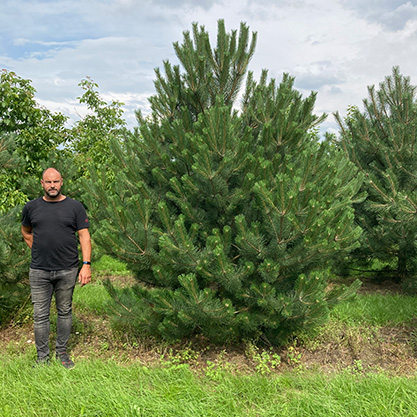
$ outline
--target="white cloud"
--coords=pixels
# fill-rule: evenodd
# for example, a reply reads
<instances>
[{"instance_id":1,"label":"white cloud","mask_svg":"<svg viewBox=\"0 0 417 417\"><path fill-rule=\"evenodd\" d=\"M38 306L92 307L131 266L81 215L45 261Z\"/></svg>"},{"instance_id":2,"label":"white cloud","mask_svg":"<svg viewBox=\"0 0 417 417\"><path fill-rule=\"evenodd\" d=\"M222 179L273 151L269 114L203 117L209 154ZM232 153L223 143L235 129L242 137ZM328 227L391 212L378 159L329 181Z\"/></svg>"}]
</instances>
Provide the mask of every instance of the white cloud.
<instances>
[{"instance_id":1,"label":"white cloud","mask_svg":"<svg viewBox=\"0 0 417 417\"><path fill-rule=\"evenodd\" d=\"M93 0L86 2L79 0L3 0L0 18L0 67L14 70L18 75L32 80L39 100L52 110L59 109L73 118L77 118L76 98L83 93L77 84L88 75L99 84L99 90L103 97L115 98L126 103L125 116L134 125L134 108L149 108L145 98L154 93L153 83L155 67L162 67L163 60L177 61L171 43L178 41L182 42L182 31L191 30L191 22L197 22L209 31L213 46L216 41L218 19L224 18L227 31L239 28L240 22L245 21L252 31L258 31L258 45L250 67L258 77L262 68L267 68L271 77L280 80L284 71L296 77L296 86L306 95L312 90L318 91L317 112L331 113L337 110L343 114L349 104L360 105L367 94L367 86L381 82L394 65L399 65L403 74L411 76L411 81L417 84L417 69L415 62L417 43L417 7L414 2L397 0L276 0L206 0L197 2L189 0ZM330 116L325 125L332 129L336 126Z\"/></svg>"}]
</instances>

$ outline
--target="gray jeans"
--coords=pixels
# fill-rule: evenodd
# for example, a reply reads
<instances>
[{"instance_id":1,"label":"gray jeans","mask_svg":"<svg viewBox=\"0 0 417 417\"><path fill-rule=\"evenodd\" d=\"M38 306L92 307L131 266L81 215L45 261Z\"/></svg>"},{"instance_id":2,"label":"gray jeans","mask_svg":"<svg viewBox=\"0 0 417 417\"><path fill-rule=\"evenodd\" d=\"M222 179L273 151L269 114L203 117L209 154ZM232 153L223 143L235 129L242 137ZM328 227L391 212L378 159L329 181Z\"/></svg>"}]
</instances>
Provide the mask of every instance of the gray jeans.
<instances>
[{"instance_id":1,"label":"gray jeans","mask_svg":"<svg viewBox=\"0 0 417 417\"><path fill-rule=\"evenodd\" d=\"M66 351L72 325L72 297L78 273L78 267L67 270L49 271L30 268L29 274L32 302L34 310L34 324L35 342L39 359L44 359L49 357L50 310L52 295L55 293L56 306L58 315L57 324L56 353L62 353Z\"/></svg>"}]
</instances>

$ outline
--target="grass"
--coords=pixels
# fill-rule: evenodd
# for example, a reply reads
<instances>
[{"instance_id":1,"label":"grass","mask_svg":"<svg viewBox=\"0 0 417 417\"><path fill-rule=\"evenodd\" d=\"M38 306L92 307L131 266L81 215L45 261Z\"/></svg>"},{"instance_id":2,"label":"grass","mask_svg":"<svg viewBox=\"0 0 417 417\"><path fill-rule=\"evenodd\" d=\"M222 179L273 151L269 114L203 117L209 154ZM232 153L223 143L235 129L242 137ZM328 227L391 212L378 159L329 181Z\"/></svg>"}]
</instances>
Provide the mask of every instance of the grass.
<instances>
[{"instance_id":1,"label":"grass","mask_svg":"<svg viewBox=\"0 0 417 417\"><path fill-rule=\"evenodd\" d=\"M111 299L107 291L101 281L97 281L94 285L88 285L81 287L77 285L74 291L73 302L79 312L102 315L106 314L107 308L107 304Z\"/></svg>"},{"instance_id":2,"label":"grass","mask_svg":"<svg viewBox=\"0 0 417 417\"><path fill-rule=\"evenodd\" d=\"M125 264L107 255L102 255L99 259L94 261L93 264L94 271L96 276L110 275L117 276L127 276L131 274L127 268Z\"/></svg>"},{"instance_id":3,"label":"grass","mask_svg":"<svg viewBox=\"0 0 417 417\"><path fill-rule=\"evenodd\" d=\"M330 376L316 373L286 374L268 377L259 375L239 376L223 372L214 379L197 375L186 366L168 369L161 367L148 368L138 365L120 366L111 361L87 360L79 362L74 370L67 371L57 363L33 369L28 357L14 358L2 357L0 368L0 415L5 416L156 416L306 416L386 416L408 416L417 415L417 378L388 377L384 374L360 375L350 371Z\"/></svg>"},{"instance_id":4,"label":"grass","mask_svg":"<svg viewBox=\"0 0 417 417\"><path fill-rule=\"evenodd\" d=\"M13 340L0 351L0 416L66 416L217 416L286 416L342 417L417 416L417 374L413 372L401 375L375 368L366 368L360 356L347 365L334 372L304 366L304 353L296 343L280 353L270 350L258 350L252 345L246 344L245 359L253 365L250 370L236 367L224 350L203 360L199 352L190 344L182 346L178 349L156 344L153 352L160 359L145 361L138 357L141 341L125 343L108 328L101 330L97 328L106 322L107 304L110 298L100 279L113 269L112 260L105 260L97 270L95 282L82 288L77 286L74 295L75 316L73 342L77 350L75 369L68 371L55 361L49 366L32 368L35 346L27 344L28 334L23 332L20 341ZM340 304L332 311L330 321L319 333L319 338L311 339L309 348L314 354L332 343L340 351L344 349L361 353L361 347L368 339L375 345L381 346L381 355L391 348L377 331L385 326L401 326L414 320L417 309L417 297L389 293L385 294L358 294L354 300ZM317 351L311 346L320 345Z\"/></svg>"},{"instance_id":5,"label":"grass","mask_svg":"<svg viewBox=\"0 0 417 417\"><path fill-rule=\"evenodd\" d=\"M417 297L398 294L371 294L361 295L356 296L353 300L342 303L336 306L331 313L331 317L340 322L348 324L352 326L359 325L381 326L394 325L410 321L417 317ZM74 303L78 309L84 310L92 313L101 314L105 312L107 308L107 304L111 299L101 281L97 281L96 285L81 288L77 286L74 295Z\"/></svg>"},{"instance_id":6,"label":"grass","mask_svg":"<svg viewBox=\"0 0 417 417\"><path fill-rule=\"evenodd\" d=\"M417 297L398 294L368 294L364 295L360 294L353 300L337 305L332 313L332 317L336 318L339 321L352 325L364 325L377 326L396 325L413 320L417 314Z\"/></svg>"}]
</instances>

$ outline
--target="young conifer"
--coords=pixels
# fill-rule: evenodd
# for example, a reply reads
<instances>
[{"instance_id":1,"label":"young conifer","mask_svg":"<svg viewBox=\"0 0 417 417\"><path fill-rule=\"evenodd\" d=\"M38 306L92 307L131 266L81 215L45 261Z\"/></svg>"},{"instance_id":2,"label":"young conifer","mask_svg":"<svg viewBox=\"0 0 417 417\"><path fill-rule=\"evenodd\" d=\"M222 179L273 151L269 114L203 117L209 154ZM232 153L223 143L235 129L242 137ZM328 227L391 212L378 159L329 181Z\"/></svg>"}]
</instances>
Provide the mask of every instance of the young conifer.
<instances>
[{"instance_id":1,"label":"young conifer","mask_svg":"<svg viewBox=\"0 0 417 417\"><path fill-rule=\"evenodd\" d=\"M344 122L336 115L340 124L342 144L346 153L366 176L363 187L368 195L367 199L356 206L357 219L364 231L360 247L352 255L370 269L374 260L378 260L399 280L408 286L415 287L413 281L417 268L417 250L416 246L417 226L417 122L416 89L410 82L409 78L401 75L398 67L394 67L391 76L386 77L377 90L374 86L368 88L369 96L364 102L364 111L360 112L358 108L353 108Z\"/></svg>"},{"instance_id":2,"label":"young conifer","mask_svg":"<svg viewBox=\"0 0 417 417\"><path fill-rule=\"evenodd\" d=\"M111 253L126 262L137 278L138 285L121 293L110 287L120 306L120 316L125 317L130 326L170 339L178 339L198 334L217 342L259 337L273 344L281 343L293 332L322 323L332 305L351 293L355 288L327 291L328 263L337 253L351 251L361 231L353 222L354 215L351 203L356 197L362 180L355 166L327 142L320 143L314 129L325 118L314 115L315 93L304 99L294 88L294 79L286 74L279 85L264 72L257 83L247 69L255 48L256 34L250 36L248 26L241 24L239 32L226 33L223 21L219 21L216 47L212 51L205 27L193 26L193 37L186 31L183 44L173 44L181 67L164 62L165 76L158 69L155 83L157 94L150 99L152 114L147 119L138 114L139 126L137 137L113 148L120 162L112 194L106 192L102 182L96 180L90 196L100 203L101 211L96 214L101 223L95 238ZM249 76L239 112L235 108L245 74Z\"/></svg>"}]
</instances>

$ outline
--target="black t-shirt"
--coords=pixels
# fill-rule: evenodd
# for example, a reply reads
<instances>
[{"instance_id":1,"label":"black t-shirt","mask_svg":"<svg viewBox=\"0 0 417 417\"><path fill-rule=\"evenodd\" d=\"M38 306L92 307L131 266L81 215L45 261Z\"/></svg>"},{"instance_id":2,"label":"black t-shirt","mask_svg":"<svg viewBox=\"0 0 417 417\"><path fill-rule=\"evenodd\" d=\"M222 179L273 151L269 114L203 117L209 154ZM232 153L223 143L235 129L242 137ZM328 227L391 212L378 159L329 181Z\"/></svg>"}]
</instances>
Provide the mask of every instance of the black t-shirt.
<instances>
[{"instance_id":1,"label":"black t-shirt","mask_svg":"<svg viewBox=\"0 0 417 417\"><path fill-rule=\"evenodd\" d=\"M79 201L66 197L63 201L53 202L46 201L41 197L27 203L24 207L22 213L22 226L32 227L33 239L31 268L46 270L56 270L69 269L78 266L78 243L76 235L77 231L89 227L89 221L85 209Z\"/></svg>"}]
</instances>

